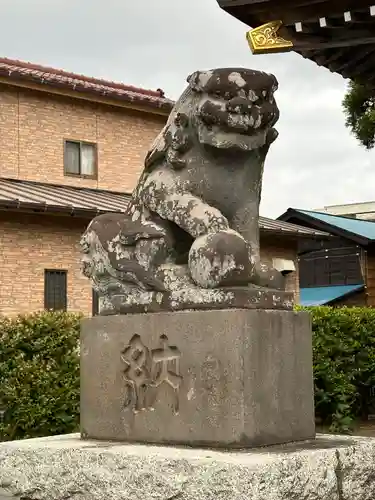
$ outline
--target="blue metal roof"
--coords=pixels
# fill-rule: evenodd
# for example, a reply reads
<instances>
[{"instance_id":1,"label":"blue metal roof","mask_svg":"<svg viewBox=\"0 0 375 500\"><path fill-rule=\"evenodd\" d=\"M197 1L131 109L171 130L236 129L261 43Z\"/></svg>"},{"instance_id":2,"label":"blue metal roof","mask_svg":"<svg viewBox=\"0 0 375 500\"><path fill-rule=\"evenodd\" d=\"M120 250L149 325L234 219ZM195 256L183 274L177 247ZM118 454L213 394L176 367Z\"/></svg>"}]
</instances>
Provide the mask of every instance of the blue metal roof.
<instances>
[{"instance_id":1,"label":"blue metal roof","mask_svg":"<svg viewBox=\"0 0 375 500\"><path fill-rule=\"evenodd\" d=\"M296 211L314 218L320 221L336 227L354 234L360 236L364 237L370 240L375 240L375 222L361 220L345 217L327 214L313 211L301 210L297 209Z\"/></svg>"},{"instance_id":2,"label":"blue metal roof","mask_svg":"<svg viewBox=\"0 0 375 500\"><path fill-rule=\"evenodd\" d=\"M326 286L322 287L302 288L300 290L300 305L305 306L313 306L326 305L335 300L348 294L353 292L358 291L364 287L363 283L358 285Z\"/></svg>"}]
</instances>

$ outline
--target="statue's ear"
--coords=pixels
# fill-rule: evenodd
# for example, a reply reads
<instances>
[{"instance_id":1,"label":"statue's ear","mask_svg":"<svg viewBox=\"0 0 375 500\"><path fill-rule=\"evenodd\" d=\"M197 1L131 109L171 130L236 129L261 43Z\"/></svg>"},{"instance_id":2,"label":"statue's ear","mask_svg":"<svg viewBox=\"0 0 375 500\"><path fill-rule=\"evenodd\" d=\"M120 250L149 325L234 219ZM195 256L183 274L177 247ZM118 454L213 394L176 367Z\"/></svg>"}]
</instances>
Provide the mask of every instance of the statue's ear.
<instances>
[{"instance_id":1,"label":"statue's ear","mask_svg":"<svg viewBox=\"0 0 375 500\"><path fill-rule=\"evenodd\" d=\"M195 71L195 72L191 74L188 76L186 81L187 81L189 85L194 86L196 83L198 79L199 73L200 73L199 71Z\"/></svg>"},{"instance_id":2,"label":"statue's ear","mask_svg":"<svg viewBox=\"0 0 375 500\"><path fill-rule=\"evenodd\" d=\"M279 134L277 130L274 128L272 128L267 132L265 144L260 148L259 149L259 153L262 158L263 156L263 160L265 159L266 155L267 155L271 145L277 138Z\"/></svg>"},{"instance_id":3,"label":"statue's ear","mask_svg":"<svg viewBox=\"0 0 375 500\"><path fill-rule=\"evenodd\" d=\"M212 75L212 71L197 71L193 73L187 78L187 82L189 83L189 87L194 91L199 92L204 92L207 83L210 79Z\"/></svg>"},{"instance_id":4,"label":"statue's ear","mask_svg":"<svg viewBox=\"0 0 375 500\"><path fill-rule=\"evenodd\" d=\"M266 143L269 145L271 145L277 138L279 134L277 130L275 128L271 128L268 132L267 134Z\"/></svg>"}]
</instances>

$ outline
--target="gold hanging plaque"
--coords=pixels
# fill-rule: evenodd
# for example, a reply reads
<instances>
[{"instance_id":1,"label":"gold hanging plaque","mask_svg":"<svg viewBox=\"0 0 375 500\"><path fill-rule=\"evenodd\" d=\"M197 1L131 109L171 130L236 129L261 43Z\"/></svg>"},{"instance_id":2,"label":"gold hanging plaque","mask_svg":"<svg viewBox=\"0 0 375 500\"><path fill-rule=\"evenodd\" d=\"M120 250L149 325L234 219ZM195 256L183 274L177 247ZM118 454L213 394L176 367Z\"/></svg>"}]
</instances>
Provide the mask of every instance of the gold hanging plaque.
<instances>
[{"instance_id":1,"label":"gold hanging plaque","mask_svg":"<svg viewBox=\"0 0 375 500\"><path fill-rule=\"evenodd\" d=\"M246 37L253 54L259 54L276 53L287 52L293 49L293 42L286 40L276 34L282 25L282 21L272 21L247 32Z\"/></svg>"}]
</instances>

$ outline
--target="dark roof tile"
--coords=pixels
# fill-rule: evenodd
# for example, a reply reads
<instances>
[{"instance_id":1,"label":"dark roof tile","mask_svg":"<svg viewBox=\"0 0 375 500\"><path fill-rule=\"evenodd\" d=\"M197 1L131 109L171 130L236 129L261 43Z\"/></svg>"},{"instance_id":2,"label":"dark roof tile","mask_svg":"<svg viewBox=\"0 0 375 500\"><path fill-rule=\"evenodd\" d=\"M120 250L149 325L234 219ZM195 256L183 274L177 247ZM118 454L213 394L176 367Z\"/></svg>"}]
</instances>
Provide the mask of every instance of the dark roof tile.
<instances>
[{"instance_id":1,"label":"dark roof tile","mask_svg":"<svg viewBox=\"0 0 375 500\"><path fill-rule=\"evenodd\" d=\"M0 178L0 209L24 209L41 210L52 213L57 211L69 214L91 218L100 213L111 212L124 212L130 199L130 194L94 189L82 188L51 184L20 180ZM327 233L288 223L263 217L259 217L260 230L264 233L270 233L293 237L328 237Z\"/></svg>"},{"instance_id":2,"label":"dark roof tile","mask_svg":"<svg viewBox=\"0 0 375 500\"><path fill-rule=\"evenodd\" d=\"M136 102L150 107L162 109L166 112L170 111L175 103L171 100L166 98L163 91L159 89L155 91L143 89L128 85L107 81L73 73L16 60L4 58L0 58L0 76L7 78L10 83L20 81L27 81L31 83L38 83L53 87L63 87L81 93L104 96L128 102Z\"/></svg>"}]
</instances>

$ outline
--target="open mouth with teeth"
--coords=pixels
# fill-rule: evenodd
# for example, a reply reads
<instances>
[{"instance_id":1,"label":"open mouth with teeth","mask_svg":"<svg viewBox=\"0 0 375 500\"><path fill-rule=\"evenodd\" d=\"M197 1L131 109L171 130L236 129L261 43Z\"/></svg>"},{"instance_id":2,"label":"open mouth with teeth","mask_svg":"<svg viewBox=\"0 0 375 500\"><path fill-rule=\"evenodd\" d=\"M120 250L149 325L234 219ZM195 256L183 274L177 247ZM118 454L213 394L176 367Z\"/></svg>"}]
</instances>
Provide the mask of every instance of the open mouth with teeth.
<instances>
[{"instance_id":1,"label":"open mouth with teeth","mask_svg":"<svg viewBox=\"0 0 375 500\"><path fill-rule=\"evenodd\" d=\"M214 100L210 98L203 101L199 106L198 115L200 119L208 128L212 126L217 126L221 129L230 132L234 132L251 135L260 130L271 127L276 123L279 114L276 105L269 102L264 102L258 105L244 99L237 98L229 101Z\"/></svg>"},{"instance_id":2,"label":"open mouth with teeth","mask_svg":"<svg viewBox=\"0 0 375 500\"><path fill-rule=\"evenodd\" d=\"M200 103L197 114L198 122L198 131L200 142L221 148L236 147L243 150L251 150L272 142L277 136L277 131L271 127L277 122L279 115L278 108L274 102L266 101L255 103L244 98L238 97L228 100L221 100L216 97L209 96Z\"/></svg>"}]
</instances>

